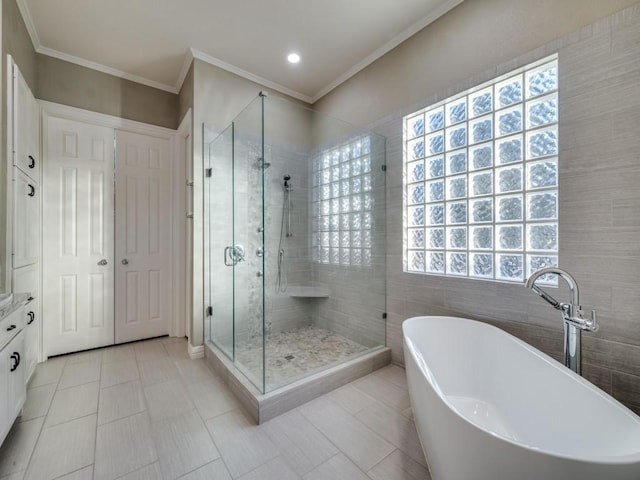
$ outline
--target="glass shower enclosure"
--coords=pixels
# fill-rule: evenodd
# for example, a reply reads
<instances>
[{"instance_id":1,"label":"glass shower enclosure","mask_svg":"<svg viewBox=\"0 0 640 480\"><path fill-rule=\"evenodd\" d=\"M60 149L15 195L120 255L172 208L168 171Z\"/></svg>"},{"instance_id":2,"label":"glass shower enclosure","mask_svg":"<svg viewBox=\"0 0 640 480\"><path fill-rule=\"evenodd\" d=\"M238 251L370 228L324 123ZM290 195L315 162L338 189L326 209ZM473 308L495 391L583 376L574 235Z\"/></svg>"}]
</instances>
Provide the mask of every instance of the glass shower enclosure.
<instances>
[{"instance_id":1,"label":"glass shower enclosure","mask_svg":"<svg viewBox=\"0 0 640 480\"><path fill-rule=\"evenodd\" d=\"M385 138L284 99L260 94L234 120L226 129L214 137L204 125L205 185L205 337L229 358L260 392L266 393L385 345L386 248L385 159Z\"/></svg>"}]
</instances>

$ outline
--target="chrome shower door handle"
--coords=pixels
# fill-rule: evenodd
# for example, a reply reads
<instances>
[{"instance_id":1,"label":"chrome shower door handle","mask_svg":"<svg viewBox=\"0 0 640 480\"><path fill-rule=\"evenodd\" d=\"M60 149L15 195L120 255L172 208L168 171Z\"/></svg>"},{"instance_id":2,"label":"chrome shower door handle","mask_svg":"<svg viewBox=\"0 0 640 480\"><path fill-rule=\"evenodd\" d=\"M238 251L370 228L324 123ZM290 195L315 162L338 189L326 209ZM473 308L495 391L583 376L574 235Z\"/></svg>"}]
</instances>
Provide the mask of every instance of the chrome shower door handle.
<instances>
[{"instance_id":1,"label":"chrome shower door handle","mask_svg":"<svg viewBox=\"0 0 640 480\"><path fill-rule=\"evenodd\" d=\"M236 266L240 262L245 260L245 250L243 246L239 245L229 246L225 247L224 254L224 262L226 266Z\"/></svg>"}]
</instances>

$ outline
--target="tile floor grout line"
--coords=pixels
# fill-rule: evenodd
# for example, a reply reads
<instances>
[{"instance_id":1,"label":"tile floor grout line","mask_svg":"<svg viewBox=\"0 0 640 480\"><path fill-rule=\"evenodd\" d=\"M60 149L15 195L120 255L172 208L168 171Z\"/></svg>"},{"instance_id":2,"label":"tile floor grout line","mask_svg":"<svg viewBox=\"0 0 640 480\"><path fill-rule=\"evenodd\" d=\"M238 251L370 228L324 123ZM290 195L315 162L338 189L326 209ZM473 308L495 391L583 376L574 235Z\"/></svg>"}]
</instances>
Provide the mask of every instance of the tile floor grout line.
<instances>
[{"instance_id":1,"label":"tile floor grout line","mask_svg":"<svg viewBox=\"0 0 640 480\"><path fill-rule=\"evenodd\" d=\"M27 477L31 463L34 454L45 426L46 420L49 414L54 399L57 392L57 387L65 367L66 367L66 359L60 376L56 382L55 381L56 386L52 397L47 408L47 410L43 418L41 427L40 428L35 442L34 443L25 468L24 471L23 479ZM36 418L41 418L40 416ZM35 376L35 370L34 373Z\"/></svg>"},{"instance_id":2,"label":"tile floor grout line","mask_svg":"<svg viewBox=\"0 0 640 480\"><path fill-rule=\"evenodd\" d=\"M400 449L400 448L393 445L394 446L394 450L393 450L379 461L371 467L364 473L368 475L369 477L368 473L379 465L396 452L398 451L401 452L406 455L407 454Z\"/></svg>"},{"instance_id":3,"label":"tile floor grout line","mask_svg":"<svg viewBox=\"0 0 640 480\"><path fill-rule=\"evenodd\" d=\"M94 442L93 463L82 466L73 471L64 473L64 474L55 478L59 479L92 466L95 478L95 464L97 453L97 435L99 427L143 413L151 420L149 416L149 405L145 391L145 387L139 374L137 378L102 388L100 386L104 371L104 353L99 359L99 373L97 382L98 384L98 402L95 421ZM296 478L303 479L311 473L331 461L340 455L352 465L356 467L357 471L361 472L364 478L373 478L368 474L390 458L390 456L400 453L406 455L403 449L395 445L384 436L380 434L357 416L359 412L352 412L341 405L339 401L331 395L340 389L336 389L319 397L319 406L328 405L341 410L351 419L364 428L375 436L390 444L393 448L389 453L378 459L372 458L376 461L367 471L353 459L343 450L320 430L318 426L306 415L302 411L304 405L293 409L289 412L296 412L311 428L314 433L318 435L318 439L321 439L335 449L335 453L317 465L311 464L314 465L310 470L303 474L299 474L297 469L286 461L285 450L283 450L279 444L263 425L252 425L252 427L262 431L273 444L275 448L274 451L276 455L247 472L242 475L249 475L253 472L278 459L283 463L281 464L295 473ZM161 358L170 361L166 364L176 370L177 375L152 384L150 386L156 385L160 383L177 380L177 384L183 389L186 399L193 404L193 408L189 409L190 413L194 410L201 426L206 429L208 437L217 451L218 457L189 471L180 473L180 478L191 475L201 469L220 461L220 466L226 470L227 474L231 474L227 462L215 440L212 432L208 426L208 422L210 422L225 415L229 415L233 412L249 420L249 418L241 405L237 405L231 410L225 412L221 412L211 418L205 419L201 411L197 408L194 395L196 392L189 392L189 385L210 381L219 377L216 372L207 367L206 372L206 378L193 382L189 381L192 377L186 374L190 372L194 375L193 378L197 378L200 373L199 371L194 372L185 364L185 373L177 367L177 363L188 359L186 358L171 356L167 347L169 344L161 344L163 349L158 350L151 348L151 353L156 352L163 352ZM101 400L105 398L102 390L130 384L134 384L136 381L141 387L140 393L142 397L142 401L143 411L131 414L124 417L112 420L101 425L98 425L100 412L100 406ZM70 388L78 387L94 382L88 382L63 389L58 390L64 371L67 366L66 360L59 378L57 382L51 382L50 384L38 385L38 387L55 384L52 397L47 407L46 412L43 417L37 417L33 420L42 419L42 424L39 430L25 468L22 472L25 477L32 467L32 464L36 448L41 440L43 432L48 428L57 427L73 421L82 419L94 414L92 413L54 425L45 426L48 418L52 412L53 401L58 392L62 392ZM403 415L404 409L395 408L402 403L398 401L396 406L390 404L370 394L366 391L359 388L356 384L357 380L344 385L351 385L358 393L372 400L371 405L377 405L397 414L408 420L411 424L415 426L414 420ZM370 374L370 381L376 383L381 384L383 389L387 389L392 388L406 392L406 388L401 385L399 377L397 382L391 381L387 374L401 375L401 371L396 372L387 372L383 375ZM156 464L159 470L165 474L156 450L156 458L155 460L132 471L122 474L116 478L121 479L127 476ZM142 352L140 357L134 348L135 367L138 368L147 351ZM148 440L152 448L157 449L157 440L151 435ZM213 392L216 396L224 392L216 387ZM176 348L171 351L178 352L180 348ZM372 384L370 390L373 388L377 385ZM286 429L284 435L289 436ZM304 404L307 405L316 400ZM160 359L159 355L156 359Z\"/></svg>"}]
</instances>

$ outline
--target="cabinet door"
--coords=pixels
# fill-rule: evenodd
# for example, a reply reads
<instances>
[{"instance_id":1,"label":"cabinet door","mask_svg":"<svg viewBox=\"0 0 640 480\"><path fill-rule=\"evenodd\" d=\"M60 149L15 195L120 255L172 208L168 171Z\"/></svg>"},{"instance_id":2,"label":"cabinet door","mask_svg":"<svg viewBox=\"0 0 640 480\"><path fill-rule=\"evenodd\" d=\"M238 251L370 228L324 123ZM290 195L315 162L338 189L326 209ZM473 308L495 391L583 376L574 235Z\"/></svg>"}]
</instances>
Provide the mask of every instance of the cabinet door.
<instances>
[{"instance_id":1,"label":"cabinet door","mask_svg":"<svg viewBox=\"0 0 640 480\"><path fill-rule=\"evenodd\" d=\"M14 164L34 180L39 180L40 171L39 136L40 113L38 103L18 69L14 64L14 113L14 148L15 152L14 159Z\"/></svg>"},{"instance_id":2,"label":"cabinet door","mask_svg":"<svg viewBox=\"0 0 640 480\"><path fill-rule=\"evenodd\" d=\"M36 298L39 297L38 274L38 264L34 264L28 266L13 270L12 287L14 293L27 293L32 297Z\"/></svg>"},{"instance_id":3,"label":"cabinet door","mask_svg":"<svg viewBox=\"0 0 640 480\"><path fill-rule=\"evenodd\" d=\"M12 425L13 421L10 417L9 402L9 389L4 387L9 385L10 354L8 346L0 351L0 444L2 443Z\"/></svg>"},{"instance_id":4,"label":"cabinet door","mask_svg":"<svg viewBox=\"0 0 640 480\"><path fill-rule=\"evenodd\" d=\"M38 183L33 180L20 170L14 168L15 181L14 182L14 208L13 269L36 263L38 260L39 240L38 236L39 212L39 192Z\"/></svg>"},{"instance_id":5,"label":"cabinet door","mask_svg":"<svg viewBox=\"0 0 640 480\"><path fill-rule=\"evenodd\" d=\"M23 405L26 398L25 366L24 351L24 343L25 333L23 329L7 346L9 358L8 367L8 387L9 394L8 403L10 418L15 419L18 415Z\"/></svg>"},{"instance_id":6,"label":"cabinet door","mask_svg":"<svg viewBox=\"0 0 640 480\"><path fill-rule=\"evenodd\" d=\"M25 306L25 323L24 368L25 382L28 382L35 369L38 359L40 336L40 323L37 299L34 299Z\"/></svg>"}]
</instances>

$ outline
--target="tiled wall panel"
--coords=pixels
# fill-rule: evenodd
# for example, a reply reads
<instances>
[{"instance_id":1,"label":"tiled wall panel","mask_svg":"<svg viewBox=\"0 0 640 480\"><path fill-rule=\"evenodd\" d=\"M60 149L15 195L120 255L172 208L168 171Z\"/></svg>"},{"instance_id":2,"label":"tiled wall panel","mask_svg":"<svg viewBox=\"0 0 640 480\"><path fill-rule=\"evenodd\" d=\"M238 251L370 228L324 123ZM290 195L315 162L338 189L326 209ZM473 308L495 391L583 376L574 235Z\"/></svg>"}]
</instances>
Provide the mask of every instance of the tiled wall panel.
<instances>
[{"instance_id":1,"label":"tiled wall panel","mask_svg":"<svg viewBox=\"0 0 640 480\"><path fill-rule=\"evenodd\" d=\"M377 122L373 127L387 138L387 224L388 240L387 263L388 296L387 345L391 347L394 362L403 364L401 323L407 318L417 315L455 315L479 319L497 325L558 359L562 358L562 324L560 315L522 286L463 279L402 273L402 116L504 73L557 52L559 57L560 219L560 266L574 274L581 288L581 300L586 313L595 308L599 315L600 331L583 335L584 376L640 413L640 237L640 74L640 3L614 15L458 84ZM568 290L562 285L552 293L563 301L568 301Z\"/></svg>"}]
</instances>

